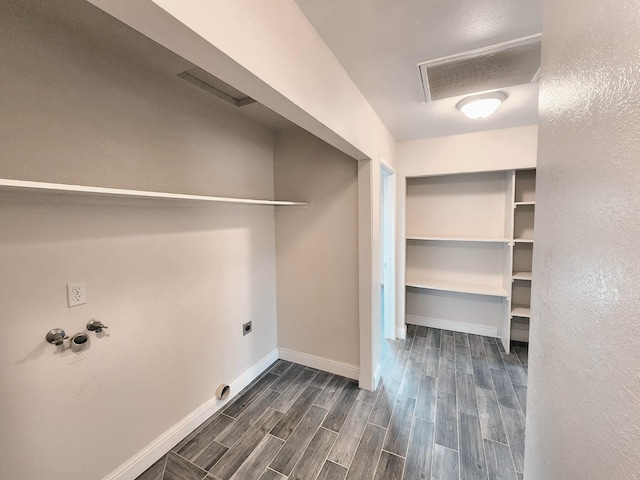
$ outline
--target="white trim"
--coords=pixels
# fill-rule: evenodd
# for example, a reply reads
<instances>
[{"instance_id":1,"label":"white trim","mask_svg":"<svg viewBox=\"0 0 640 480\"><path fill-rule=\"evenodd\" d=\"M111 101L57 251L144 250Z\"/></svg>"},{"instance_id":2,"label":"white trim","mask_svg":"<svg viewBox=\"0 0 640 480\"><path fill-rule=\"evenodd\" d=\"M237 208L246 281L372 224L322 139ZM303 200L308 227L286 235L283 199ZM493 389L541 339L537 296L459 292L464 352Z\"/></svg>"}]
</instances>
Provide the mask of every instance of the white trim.
<instances>
[{"instance_id":1,"label":"white trim","mask_svg":"<svg viewBox=\"0 0 640 480\"><path fill-rule=\"evenodd\" d=\"M374 391L377 389L380 383L381 377L381 361L377 366L375 373L374 372L373 383Z\"/></svg>"},{"instance_id":2,"label":"white trim","mask_svg":"<svg viewBox=\"0 0 640 480\"><path fill-rule=\"evenodd\" d=\"M280 359L289 361L324 371L356 380L359 380L360 370L358 366L298 351L282 347L278 347L278 355Z\"/></svg>"},{"instance_id":3,"label":"white trim","mask_svg":"<svg viewBox=\"0 0 640 480\"><path fill-rule=\"evenodd\" d=\"M375 367L380 361L380 287L379 262L379 232L373 231L377 220L374 215L379 217L379 203L376 199L379 194L379 176L374 169L374 161L369 159L358 162L358 277L359 293L358 297L359 311L359 368L361 373L359 377L360 387L369 390L373 389L373 379Z\"/></svg>"},{"instance_id":4,"label":"white trim","mask_svg":"<svg viewBox=\"0 0 640 480\"><path fill-rule=\"evenodd\" d=\"M406 331L407 333L406 325L404 325L400 327L396 327L396 338L401 340L406 339Z\"/></svg>"},{"instance_id":5,"label":"white trim","mask_svg":"<svg viewBox=\"0 0 640 480\"><path fill-rule=\"evenodd\" d=\"M406 317L406 323L411 324L442 329L485 336L499 338L497 328L489 325L480 325L454 321L407 314Z\"/></svg>"},{"instance_id":6,"label":"white trim","mask_svg":"<svg viewBox=\"0 0 640 480\"><path fill-rule=\"evenodd\" d=\"M381 276L384 287L384 310L383 314L384 326L381 336L390 339L395 339L396 311L396 279L395 275L396 267L396 191L395 187L396 183L395 172L390 166L386 165L381 156L380 195L380 235L381 257Z\"/></svg>"},{"instance_id":7,"label":"white trim","mask_svg":"<svg viewBox=\"0 0 640 480\"><path fill-rule=\"evenodd\" d=\"M255 379L274 362L278 359L278 350L276 347L237 378L230 385L232 395L225 400L218 400L214 396L188 415L107 476L102 480L134 480L177 444L235 397L238 393Z\"/></svg>"}]
</instances>

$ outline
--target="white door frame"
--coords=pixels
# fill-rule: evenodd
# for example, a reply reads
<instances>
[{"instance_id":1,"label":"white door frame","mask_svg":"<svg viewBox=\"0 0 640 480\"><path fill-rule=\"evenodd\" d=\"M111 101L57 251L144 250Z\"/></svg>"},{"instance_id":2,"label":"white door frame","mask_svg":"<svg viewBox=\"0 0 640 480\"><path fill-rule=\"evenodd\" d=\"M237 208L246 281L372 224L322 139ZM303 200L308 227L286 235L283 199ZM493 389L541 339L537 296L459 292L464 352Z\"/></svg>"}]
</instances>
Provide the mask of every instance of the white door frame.
<instances>
[{"instance_id":1,"label":"white door frame","mask_svg":"<svg viewBox=\"0 0 640 480\"><path fill-rule=\"evenodd\" d=\"M384 310L383 314L384 322L384 332L380 332L384 338L392 339L396 338L395 304L396 300L395 295L396 286L395 277L395 271L396 257L395 252L396 200L395 186L396 174L393 168L386 164L382 158L380 163L381 175L380 179L381 193L381 204L380 209L381 221L380 238L381 252L381 274L384 287Z\"/></svg>"}]
</instances>

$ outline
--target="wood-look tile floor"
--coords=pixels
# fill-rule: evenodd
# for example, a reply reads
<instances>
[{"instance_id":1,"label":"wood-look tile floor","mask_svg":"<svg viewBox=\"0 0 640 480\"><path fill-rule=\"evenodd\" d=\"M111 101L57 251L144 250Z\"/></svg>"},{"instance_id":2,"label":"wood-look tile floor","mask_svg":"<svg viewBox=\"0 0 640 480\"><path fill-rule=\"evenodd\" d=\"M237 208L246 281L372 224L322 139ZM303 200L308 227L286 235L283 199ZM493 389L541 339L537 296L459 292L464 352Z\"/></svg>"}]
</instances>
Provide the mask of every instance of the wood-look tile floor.
<instances>
[{"instance_id":1,"label":"wood-look tile floor","mask_svg":"<svg viewBox=\"0 0 640 480\"><path fill-rule=\"evenodd\" d=\"M381 385L377 392L360 391L355 381L281 360L277 361L221 411L207 421L137 479L142 480L343 480L522 480L527 382L527 345L514 343L511 354L506 354L496 339L409 325L407 339L388 343L383 356Z\"/></svg>"}]
</instances>

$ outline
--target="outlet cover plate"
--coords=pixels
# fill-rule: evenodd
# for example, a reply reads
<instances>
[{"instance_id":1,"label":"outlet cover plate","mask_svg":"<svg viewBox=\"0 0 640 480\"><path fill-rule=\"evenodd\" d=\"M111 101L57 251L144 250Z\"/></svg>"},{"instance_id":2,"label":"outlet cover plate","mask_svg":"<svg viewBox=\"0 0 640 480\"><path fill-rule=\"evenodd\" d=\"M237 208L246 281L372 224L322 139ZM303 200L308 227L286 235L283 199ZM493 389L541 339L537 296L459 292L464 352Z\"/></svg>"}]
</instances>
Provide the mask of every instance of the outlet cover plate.
<instances>
[{"instance_id":1,"label":"outlet cover plate","mask_svg":"<svg viewBox=\"0 0 640 480\"><path fill-rule=\"evenodd\" d=\"M252 332L252 322L250 321L244 324L243 325L243 336L244 336Z\"/></svg>"},{"instance_id":2,"label":"outlet cover plate","mask_svg":"<svg viewBox=\"0 0 640 480\"><path fill-rule=\"evenodd\" d=\"M86 287L84 282L80 282L78 283L73 283L67 284L68 306L69 308L87 303L86 291Z\"/></svg>"}]
</instances>

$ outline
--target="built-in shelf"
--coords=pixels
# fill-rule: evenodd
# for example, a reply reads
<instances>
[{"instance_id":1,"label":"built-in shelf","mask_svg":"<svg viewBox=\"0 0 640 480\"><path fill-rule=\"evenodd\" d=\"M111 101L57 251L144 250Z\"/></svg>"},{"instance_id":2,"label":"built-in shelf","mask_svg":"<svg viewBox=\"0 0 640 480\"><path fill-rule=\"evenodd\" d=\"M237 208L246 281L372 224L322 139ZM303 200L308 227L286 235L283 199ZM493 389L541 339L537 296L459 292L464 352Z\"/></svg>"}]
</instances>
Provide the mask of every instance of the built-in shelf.
<instances>
[{"instance_id":1,"label":"built-in shelf","mask_svg":"<svg viewBox=\"0 0 640 480\"><path fill-rule=\"evenodd\" d=\"M535 205L535 201L527 201L523 202L515 202L514 204L516 207L521 206L533 206Z\"/></svg>"},{"instance_id":2,"label":"built-in shelf","mask_svg":"<svg viewBox=\"0 0 640 480\"><path fill-rule=\"evenodd\" d=\"M504 287L497 285L491 285L450 281L435 279L407 279L406 284L407 287L427 289L472 294L494 296L506 298L508 294Z\"/></svg>"},{"instance_id":3,"label":"built-in shelf","mask_svg":"<svg viewBox=\"0 0 640 480\"><path fill-rule=\"evenodd\" d=\"M473 242L496 243L507 243L511 240L507 238L483 237L466 237L444 236L408 236L406 240L417 241L437 241L460 242Z\"/></svg>"},{"instance_id":4,"label":"built-in shelf","mask_svg":"<svg viewBox=\"0 0 640 480\"><path fill-rule=\"evenodd\" d=\"M211 202L275 206L308 206L308 202L286 201L270 200L224 197L172 193L149 191L123 189L76 185L5 179L0 179L0 190L7 191L38 191L47 193L66 194L80 194L110 196L130 198L164 199L203 202Z\"/></svg>"},{"instance_id":5,"label":"built-in shelf","mask_svg":"<svg viewBox=\"0 0 640 480\"><path fill-rule=\"evenodd\" d=\"M513 304L511 310L511 315L521 317L530 318L530 306L522 305L517 305Z\"/></svg>"},{"instance_id":6,"label":"built-in shelf","mask_svg":"<svg viewBox=\"0 0 640 480\"><path fill-rule=\"evenodd\" d=\"M517 243L532 243L534 242L533 238L529 238L519 237L520 238L515 238L513 241Z\"/></svg>"},{"instance_id":7,"label":"built-in shelf","mask_svg":"<svg viewBox=\"0 0 640 480\"><path fill-rule=\"evenodd\" d=\"M532 279L532 272L520 271L518 272L513 273L512 278L515 280L526 280L531 281Z\"/></svg>"}]
</instances>

